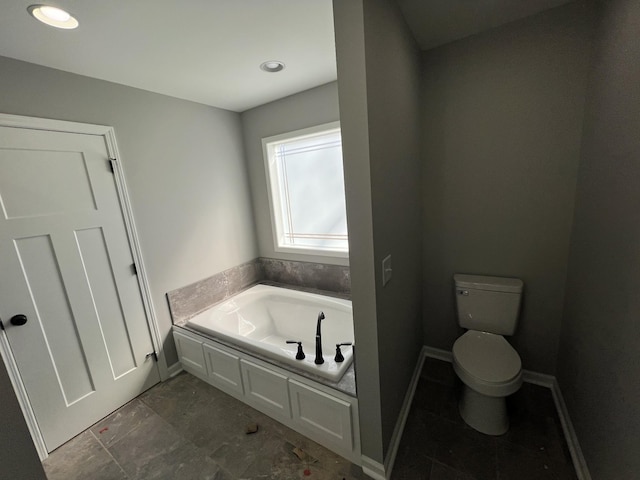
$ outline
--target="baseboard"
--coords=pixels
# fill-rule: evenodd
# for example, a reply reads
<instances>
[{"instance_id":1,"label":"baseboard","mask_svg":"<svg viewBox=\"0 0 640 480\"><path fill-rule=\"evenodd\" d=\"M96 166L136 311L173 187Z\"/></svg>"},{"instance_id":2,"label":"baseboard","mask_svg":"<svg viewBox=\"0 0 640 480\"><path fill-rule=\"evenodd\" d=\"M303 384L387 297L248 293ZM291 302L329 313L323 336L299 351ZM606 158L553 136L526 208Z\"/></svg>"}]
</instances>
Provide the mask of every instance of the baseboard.
<instances>
[{"instance_id":1,"label":"baseboard","mask_svg":"<svg viewBox=\"0 0 640 480\"><path fill-rule=\"evenodd\" d=\"M387 477L385 475L385 470L384 466L380 463L375 461L364 455L362 455L362 469L364 473L370 477L375 480L387 480Z\"/></svg>"},{"instance_id":2,"label":"baseboard","mask_svg":"<svg viewBox=\"0 0 640 480\"><path fill-rule=\"evenodd\" d=\"M426 355L425 349L428 348L424 346L419 354L418 359L403 402L395 428L390 441L389 450L383 466L383 473L389 480L393 468L409 412L411 407Z\"/></svg>"},{"instance_id":3,"label":"baseboard","mask_svg":"<svg viewBox=\"0 0 640 480\"><path fill-rule=\"evenodd\" d=\"M523 380L524 382L552 389L554 385L556 380L554 376L531 371L527 370L523 370Z\"/></svg>"},{"instance_id":4,"label":"baseboard","mask_svg":"<svg viewBox=\"0 0 640 480\"><path fill-rule=\"evenodd\" d=\"M591 480L591 476L584 457L574 428L569 415L568 410L556 378L553 376L554 380L551 389L554 400L562 426L567 443L574 466L578 480Z\"/></svg>"},{"instance_id":5,"label":"baseboard","mask_svg":"<svg viewBox=\"0 0 640 480\"><path fill-rule=\"evenodd\" d=\"M445 350L433 347L428 346L424 346L423 351L426 357L428 357L440 360L451 363L453 362L453 356L452 352Z\"/></svg>"},{"instance_id":6,"label":"baseboard","mask_svg":"<svg viewBox=\"0 0 640 480\"><path fill-rule=\"evenodd\" d=\"M169 378L173 378L174 377L183 371L182 365L179 361L167 368L168 372Z\"/></svg>"},{"instance_id":7,"label":"baseboard","mask_svg":"<svg viewBox=\"0 0 640 480\"><path fill-rule=\"evenodd\" d=\"M550 389L552 394L558 415L560 419L564 434L572 459L578 480L592 480L576 434L574 429L556 377L551 375L525 370L523 370L523 381ZM453 362L453 356L451 352L433 347L424 346L423 351L427 357L449 362Z\"/></svg>"}]
</instances>

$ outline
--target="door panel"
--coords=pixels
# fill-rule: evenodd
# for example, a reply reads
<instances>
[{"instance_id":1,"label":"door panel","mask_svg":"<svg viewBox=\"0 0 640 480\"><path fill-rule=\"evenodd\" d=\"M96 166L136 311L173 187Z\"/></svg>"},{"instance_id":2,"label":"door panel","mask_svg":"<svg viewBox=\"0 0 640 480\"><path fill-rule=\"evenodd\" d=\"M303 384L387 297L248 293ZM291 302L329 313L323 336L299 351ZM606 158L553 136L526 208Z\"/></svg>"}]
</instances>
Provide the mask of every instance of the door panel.
<instances>
[{"instance_id":1,"label":"door panel","mask_svg":"<svg viewBox=\"0 0 640 480\"><path fill-rule=\"evenodd\" d=\"M0 186L6 218L10 219L26 217L33 217L73 211L96 210L95 202L87 180L87 171L85 161L81 152L68 152L3 149L2 175L0 177Z\"/></svg>"},{"instance_id":2,"label":"door panel","mask_svg":"<svg viewBox=\"0 0 640 480\"><path fill-rule=\"evenodd\" d=\"M132 268L133 260L113 173L109 167L105 140L102 136L0 127L0 315L31 404L48 450L52 450L159 381L159 373L154 361L146 356L153 347L137 278ZM17 314L25 314L29 320L24 326L12 326L8 319Z\"/></svg>"},{"instance_id":3,"label":"door panel","mask_svg":"<svg viewBox=\"0 0 640 480\"><path fill-rule=\"evenodd\" d=\"M96 316L102 335L114 380L130 371L136 367L134 352L132 348L124 315L123 308L111 271L111 267L102 228L85 229L76 232L76 239L86 278L94 304Z\"/></svg>"},{"instance_id":4,"label":"door panel","mask_svg":"<svg viewBox=\"0 0 640 480\"><path fill-rule=\"evenodd\" d=\"M94 385L88 368L79 336L76 321L70 306L61 278L55 254L48 235L15 240L16 249L34 313L26 316L39 326L47 353L64 402L68 406L94 391Z\"/></svg>"}]
</instances>

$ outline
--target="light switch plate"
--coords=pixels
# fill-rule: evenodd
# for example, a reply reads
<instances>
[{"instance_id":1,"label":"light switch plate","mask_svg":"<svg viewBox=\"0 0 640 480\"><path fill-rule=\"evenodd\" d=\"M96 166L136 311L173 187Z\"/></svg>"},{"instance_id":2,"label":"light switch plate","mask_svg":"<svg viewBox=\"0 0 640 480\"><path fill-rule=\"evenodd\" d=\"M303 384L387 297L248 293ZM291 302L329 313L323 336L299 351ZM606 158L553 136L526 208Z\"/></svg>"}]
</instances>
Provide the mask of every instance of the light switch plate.
<instances>
[{"instance_id":1,"label":"light switch plate","mask_svg":"<svg viewBox=\"0 0 640 480\"><path fill-rule=\"evenodd\" d=\"M392 277L391 256L392 255L389 255L383 259L382 264L382 283L384 287L389 281L390 281Z\"/></svg>"}]
</instances>

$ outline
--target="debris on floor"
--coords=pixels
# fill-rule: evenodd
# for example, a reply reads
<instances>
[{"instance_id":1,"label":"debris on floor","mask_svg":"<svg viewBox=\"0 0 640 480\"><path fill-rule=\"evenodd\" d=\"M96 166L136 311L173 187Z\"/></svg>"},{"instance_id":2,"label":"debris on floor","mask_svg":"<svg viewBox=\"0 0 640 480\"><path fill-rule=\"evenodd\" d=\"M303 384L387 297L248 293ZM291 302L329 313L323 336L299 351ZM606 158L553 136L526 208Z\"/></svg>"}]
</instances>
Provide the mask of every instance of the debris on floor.
<instances>
[{"instance_id":1,"label":"debris on floor","mask_svg":"<svg viewBox=\"0 0 640 480\"><path fill-rule=\"evenodd\" d=\"M251 424L247 424L245 428L245 434L250 435L248 434L253 434L257 432L259 428L257 423L249 423Z\"/></svg>"},{"instance_id":2,"label":"debris on floor","mask_svg":"<svg viewBox=\"0 0 640 480\"><path fill-rule=\"evenodd\" d=\"M306 452L297 447L294 447L292 451L297 458L302 461L304 461L308 459L308 456Z\"/></svg>"}]
</instances>

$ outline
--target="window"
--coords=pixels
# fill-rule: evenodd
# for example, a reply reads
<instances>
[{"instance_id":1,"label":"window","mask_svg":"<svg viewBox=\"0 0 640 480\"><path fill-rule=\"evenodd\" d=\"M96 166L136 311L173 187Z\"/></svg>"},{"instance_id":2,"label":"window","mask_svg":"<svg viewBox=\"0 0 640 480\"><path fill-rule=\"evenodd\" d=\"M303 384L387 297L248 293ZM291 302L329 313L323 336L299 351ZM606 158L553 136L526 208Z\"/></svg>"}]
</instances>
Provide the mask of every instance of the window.
<instances>
[{"instance_id":1,"label":"window","mask_svg":"<svg viewBox=\"0 0 640 480\"><path fill-rule=\"evenodd\" d=\"M340 128L338 123L333 123L263 139L263 144L270 201L275 250L281 252L303 253L346 257L348 253L348 242Z\"/></svg>"}]
</instances>

